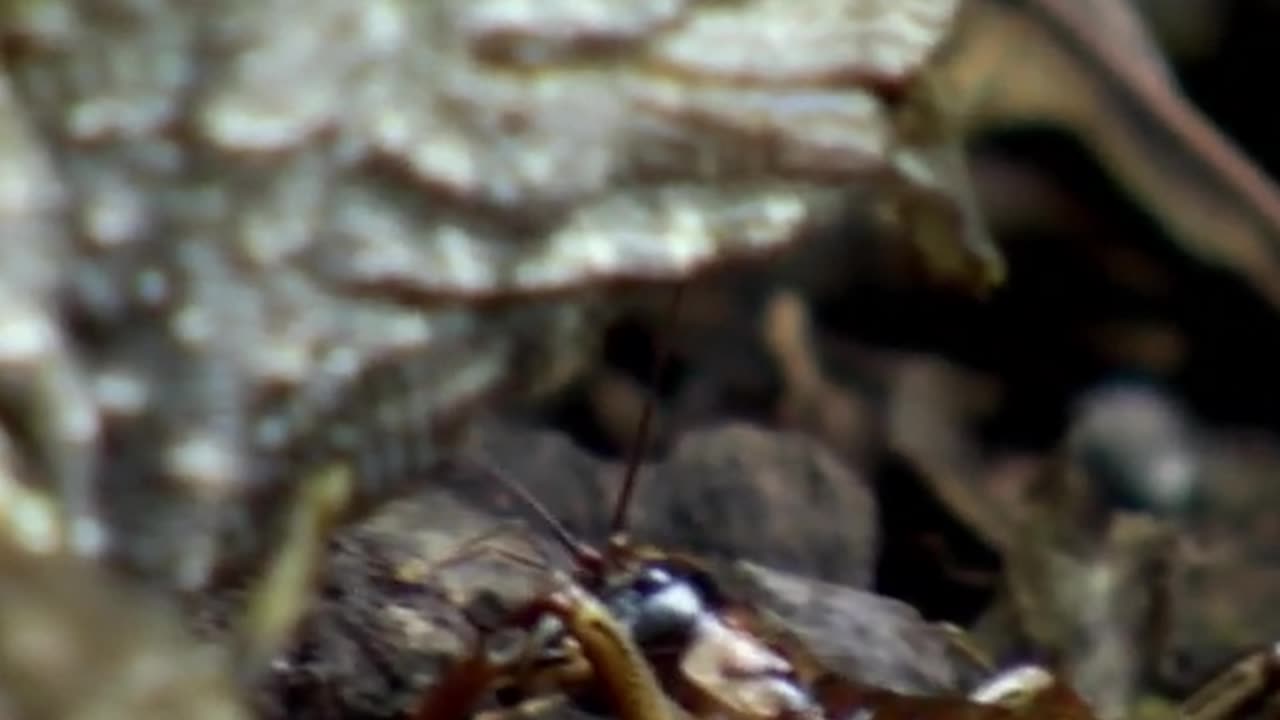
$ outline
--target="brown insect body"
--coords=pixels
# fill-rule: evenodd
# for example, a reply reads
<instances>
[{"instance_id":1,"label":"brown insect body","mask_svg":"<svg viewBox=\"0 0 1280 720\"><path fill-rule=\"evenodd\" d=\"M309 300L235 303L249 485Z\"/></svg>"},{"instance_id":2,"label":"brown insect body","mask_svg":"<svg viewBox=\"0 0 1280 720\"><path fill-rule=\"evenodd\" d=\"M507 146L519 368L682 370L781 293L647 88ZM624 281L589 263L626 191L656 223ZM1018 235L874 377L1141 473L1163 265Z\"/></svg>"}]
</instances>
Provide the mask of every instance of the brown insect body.
<instances>
[{"instance_id":1,"label":"brown insect body","mask_svg":"<svg viewBox=\"0 0 1280 720\"><path fill-rule=\"evenodd\" d=\"M503 658L483 647L452 670L426 694L413 720L461 720L471 714L479 701L497 687L514 690L521 705L555 695L593 711L603 704L622 720L667 720L687 716L701 720L1098 720L1077 691L1038 666L1016 667L997 674L965 696L912 696L860 683L831 670L795 638L774 631L756 608L729 599L702 563L689 556L634 544L622 531L652 410L652 401L646 407L612 520L613 533L604 549L592 547L575 538L521 485L498 472L493 476L540 516L574 560L570 574L539 564L552 580L553 589L512 613L505 627L525 632L521 653ZM1279 647L1246 658L1188 702L1177 715L1185 720L1225 720L1280 678ZM1214 683L1228 687L1228 692L1213 692Z\"/></svg>"},{"instance_id":2,"label":"brown insect body","mask_svg":"<svg viewBox=\"0 0 1280 720\"><path fill-rule=\"evenodd\" d=\"M424 699L416 718L463 718L486 691L504 683L525 699L550 686L558 688L590 710L602 700L623 720L664 720L673 717L672 702L695 717L727 717L739 720L822 719L823 713L800 681L788 660L721 612L725 607L708 575L688 559L633 545L617 535L604 553L583 549L575 576L553 573L556 589L513 612L506 627L527 631L531 647L515 658L494 659L482 650L452 670Z\"/></svg>"},{"instance_id":3,"label":"brown insect body","mask_svg":"<svg viewBox=\"0 0 1280 720\"><path fill-rule=\"evenodd\" d=\"M465 717L484 693L499 683L516 689L518 697L529 698L551 686L591 710L602 700L623 720L666 720L673 717L672 704L694 718L745 720L843 720L869 716L882 720L1015 720L1019 718L1046 718L1052 720L1093 720L1093 715L1073 691L1056 683L1023 704L1008 703L1008 691L978 698L909 696L856 683L827 670L804 650L756 632L761 622L750 607L729 602L705 571L692 559L633 544L616 535L606 551L581 564L576 577L555 573L558 589L514 612L508 627L527 630L537 641L521 657L494 661L480 652L459 666L428 694L415 717L419 720Z\"/></svg>"},{"instance_id":4,"label":"brown insect body","mask_svg":"<svg viewBox=\"0 0 1280 720\"><path fill-rule=\"evenodd\" d=\"M957 698L917 698L859 685L828 671L799 645L763 635L761 618L750 606L730 601L701 563L690 557L632 543L623 531L653 410L652 400L644 409L611 522L614 531L603 550L588 545L571 535L526 488L499 472L492 477L537 513L575 560L572 574L549 570L555 588L512 613L506 627L526 632L525 649L515 657L497 658L482 647L429 691L416 711L415 720L462 720L488 691L503 684L523 698L534 698L552 687L588 707L602 699L622 720L667 720L676 716L673 705L694 718L738 720L843 720L870 716L890 720L897 718L999 720L1010 716L1003 706ZM1043 705L1034 699L1027 708L1053 720L1094 720L1087 711L1043 715ZM678 289L671 307L672 323L681 298ZM665 362L665 348L658 354L658 367Z\"/></svg>"},{"instance_id":5,"label":"brown insect body","mask_svg":"<svg viewBox=\"0 0 1280 720\"><path fill-rule=\"evenodd\" d=\"M676 708L693 718L740 720L844 720L869 716L883 720L1003 720L1023 717L1059 720L1094 720L1083 703L1068 688L1037 695L1015 711L998 692L985 699L913 697L855 683L830 671L795 642L765 631L765 620L751 607L728 598L702 564L691 557L633 543L617 532L602 550L582 544L534 504L576 560L572 574L548 570L554 589L513 612L503 627L525 632L523 652L501 658L482 647L433 687L416 711L415 720L458 720L471 714L479 700L496 687L505 687L523 702L557 691L589 711L603 704L624 720L666 720L677 716ZM498 475L497 479L531 504L537 502L511 480Z\"/></svg>"}]
</instances>

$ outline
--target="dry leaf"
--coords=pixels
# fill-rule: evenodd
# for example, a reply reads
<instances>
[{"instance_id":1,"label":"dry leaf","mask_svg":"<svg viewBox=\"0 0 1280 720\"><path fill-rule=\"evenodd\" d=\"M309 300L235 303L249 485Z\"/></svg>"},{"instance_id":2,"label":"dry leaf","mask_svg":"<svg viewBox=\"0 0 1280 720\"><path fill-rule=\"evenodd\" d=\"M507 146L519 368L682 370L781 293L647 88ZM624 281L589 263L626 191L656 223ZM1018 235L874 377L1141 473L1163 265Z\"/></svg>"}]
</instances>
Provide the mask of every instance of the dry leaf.
<instances>
[{"instance_id":1,"label":"dry leaf","mask_svg":"<svg viewBox=\"0 0 1280 720\"><path fill-rule=\"evenodd\" d=\"M1272 303L1280 306L1280 190L1181 94L1157 47L1126 0L1035 0L1015 3L1008 0L969 0L952 57L941 72L969 99L967 124L972 130L1035 123L1057 125L1078 136L1141 204L1145 205L1183 249L1209 263L1222 265L1244 278Z\"/></svg>"}]
</instances>

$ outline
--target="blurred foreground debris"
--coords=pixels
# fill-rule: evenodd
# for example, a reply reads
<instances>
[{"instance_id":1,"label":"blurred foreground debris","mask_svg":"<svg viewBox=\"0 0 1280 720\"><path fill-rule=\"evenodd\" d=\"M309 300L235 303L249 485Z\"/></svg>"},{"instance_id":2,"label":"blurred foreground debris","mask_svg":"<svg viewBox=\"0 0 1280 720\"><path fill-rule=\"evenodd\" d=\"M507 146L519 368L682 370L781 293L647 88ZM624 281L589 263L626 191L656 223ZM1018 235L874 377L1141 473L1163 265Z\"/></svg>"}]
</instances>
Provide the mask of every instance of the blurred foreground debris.
<instances>
[{"instance_id":1,"label":"blurred foreground debris","mask_svg":"<svg viewBox=\"0 0 1280 720\"><path fill-rule=\"evenodd\" d=\"M7 538L0 538L0 687L0 716L10 720L160 720L166 718L189 718L193 720L247 720L252 717L241 703L241 688L234 682L227 656L220 647L195 641L186 631L173 606L119 585L117 578L88 563L64 557L36 555L10 545Z\"/></svg>"},{"instance_id":2,"label":"blurred foreground debris","mask_svg":"<svg viewBox=\"0 0 1280 720\"><path fill-rule=\"evenodd\" d=\"M252 716L242 702L242 687L235 681L225 648L194 639L169 598L159 598L124 583L94 563L68 556L52 546L52 524L57 509L26 485L0 437L0 717L10 720L145 720L180 717L195 720L247 720Z\"/></svg>"},{"instance_id":3,"label":"blurred foreground debris","mask_svg":"<svg viewBox=\"0 0 1280 720\"><path fill-rule=\"evenodd\" d=\"M977 639L998 661L1032 656L1049 662L1066 674L1104 717L1122 717L1173 688L1175 697L1191 691L1214 670L1280 634L1280 615L1274 611L1278 588L1269 518L1274 484L1256 475L1264 466L1276 470L1275 458L1246 453L1229 437L1203 436L1181 406L1151 386L1113 381L1084 394L1057 450L1024 466L986 458L975 435L986 411L963 401L975 387L972 375L938 362L917 361L903 370L892 404L891 440L953 514L1001 554L1003 569L995 600L975 629Z\"/></svg>"},{"instance_id":4,"label":"blurred foreground debris","mask_svg":"<svg viewBox=\"0 0 1280 720\"><path fill-rule=\"evenodd\" d=\"M1129 0L968 0L955 47L959 48L939 70L966 101L964 124L968 131L1038 125L1055 125L1075 135L1185 250L1206 262L1224 266L1250 283L1274 306L1280 309L1280 189L1182 94L1162 53ZM1182 13L1186 2L1173 5Z\"/></svg>"},{"instance_id":5,"label":"blurred foreground debris","mask_svg":"<svg viewBox=\"0 0 1280 720\"><path fill-rule=\"evenodd\" d=\"M25 552L107 555L163 588L249 583L253 565L310 556L329 507L307 500L331 469L354 482L336 520L348 521L437 477L478 408L505 406L559 385L595 359L596 337L622 283L666 281L788 248L871 202L897 222L935 274L977 289L999 279L1004 265L983 232L959 147L963 132L1042 121L1075 131L1181 244L1240 273L1273 302L1280 302L1275 190L1181 97L1143 27L1122 2L968 0L965 35L950 43L955 0L747 0L737 3L562 1L317 2L301 20L290 3L45 2L0 2L0 480L0 529L19 550L12 577L65 577L61 559L44 568ZM750 557L811 576L861 586L871 581L879 548L877 510L863 481L885 447L907 457L953 513L1006 555L1013 635L1075 670L1085 690L1112 709L1128 704L1152 662L1178 683L1274 629L1274 532L1241 477L1263 486L1276 463L1247 453L1208 461L1235 484L1199 483L1196 432L1160 404L1091 405L1054 456L997 466L978 435L1006 387L936 357L895 355L876 366L886 405L845 385L850 358L831 351L797 297L785 297L718 339L764 336L785 393L765 403L780 424L809 433L847 457L856 473L806 440L739 425L687 434L673 412L662 418L675 453L646 471L635 527L695 553ZM424 594L407 558L362 545L343 535L323 605L278 673L277 709L393 715L431 670L396 658L435 647L453 598ZM618 477L562 440L480 432L488 459L520 472L574 527L599 529ZM37 579L3 597L39 622L121 613L103 647L168 647L133 628L131 605ZM1030 490L1038 481L1084 478L1116 496L1058 517ZM91 653L61 656L73 670L40 678L95 687L131 670ZM1165 522L1219 537L1190 568L1167 566ZM81 700L32 682L6 698L16 716ZM305 603L297 587L267 599L262 635L284 634L277 614ZM1237 494L1209 520L1181 512L1219 485ZM1171 649L1159 648L1166 575L1177 575ZM707 396L732 384L716 376L688 403L721 422L726 412ZM1187 352L1176 342L1136 355L1169 373ZM425 520L438 545L452 544L463 515ZM1120 500L1161 516L1113 521ZM185 697L215 707L227 697L200 686ZM508 574L480 570L476 587L493 591ZM1222 540L1229 515L1249 538ZM635 385L603 389L635 405ZM805 579L815 598L841 594ZM26 655L2 668L22 675ZM454 485L484 488L464 472Z\"/></svg>"},{"instance_id":6,"label":"blurred foreground debris","mask_svg":"<svg viewBox=\"0 0 1280 720\"><path fill-rule=\"evenodd\" d=\"M929 261L965 284L983 286L1001 275L1000 257L983 232L943 93L916 79L950 31L958 0L754 0L742 3L462 0L413 3L324 0L297 18L292 2L46 2L0 4L0 190L0 406L8 432L59 500L61 540L76 553L117 557L135 571L185 589L203 588L217 572L259 562L301 477L333 459L356 465L353 511L394 496L447 450L473 408L557 386L589 356L604 304L593 301L617 280L676 280L702 268L778 250L871 200L889 206Z\"/></svg>"}]
</instances>

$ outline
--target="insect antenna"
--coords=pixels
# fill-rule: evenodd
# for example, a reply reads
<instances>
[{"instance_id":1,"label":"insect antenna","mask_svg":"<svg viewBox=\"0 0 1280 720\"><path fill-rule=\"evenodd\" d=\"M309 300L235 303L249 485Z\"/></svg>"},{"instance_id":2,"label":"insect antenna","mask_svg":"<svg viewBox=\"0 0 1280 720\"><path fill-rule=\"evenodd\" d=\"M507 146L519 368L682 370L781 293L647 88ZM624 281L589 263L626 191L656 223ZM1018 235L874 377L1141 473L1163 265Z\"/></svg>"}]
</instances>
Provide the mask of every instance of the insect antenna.
<instances>
[{"instance_id":1,"label":"insect antenna","mask_svg":"<svg viewBox=\"0 0 1280 720\"><path fill-rule=\"evenodd\" d=\"M629 448L622 485L615 503L610 525L611 536L618 537L625 533L627 512L637 483L640 464L647 451L651 425L656 405L656 392L662 371L666 365L685 286L683 282L676 285L664 323L667 331L659 337L654 365L651 370L650 391L643 405L635 437Z\"/></svg>"},{"instance_id":2,"label":"insect antenna","mask_svg":"<svg viewBox=\"0 0 1280 720\"><path fill-rule=\"evenodd\" d=\"M581 568L589 573L602 571L606 560L599 551L582 541L558 520L550 510L521 483L499 470L487 464L481 463L478 468L514 495L519 501L536 514L541 522L545 525L557 542L565 548Z\"/></svg>"}]
</instances>

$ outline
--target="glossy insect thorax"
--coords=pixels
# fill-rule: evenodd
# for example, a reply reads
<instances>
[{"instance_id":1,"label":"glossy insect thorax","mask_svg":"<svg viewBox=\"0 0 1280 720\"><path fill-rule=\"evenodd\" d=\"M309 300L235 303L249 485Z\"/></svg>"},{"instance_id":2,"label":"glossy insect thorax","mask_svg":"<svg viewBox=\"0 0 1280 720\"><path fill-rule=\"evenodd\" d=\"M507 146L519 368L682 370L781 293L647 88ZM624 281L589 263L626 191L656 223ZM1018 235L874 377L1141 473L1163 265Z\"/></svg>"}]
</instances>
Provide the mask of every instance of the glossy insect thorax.
<instances>
[{"instance_id":1,"label":"glossy insect thorax","mask_svg":"<svg viewBox=\"0 0 1280 720\"><path fill-rule=\"evenodd\" d=\"M614 616L627 628L633 641L656 671L665 689L679 705L698 717L732 717L742 719L821 718L821 709L802 685L793 665L744 628L736 627L728 620L728 607L722 594L709 575L700 569L676 560L646 560L630 571L610 578L600 595Z\"/></svg>"}]
</instances>

